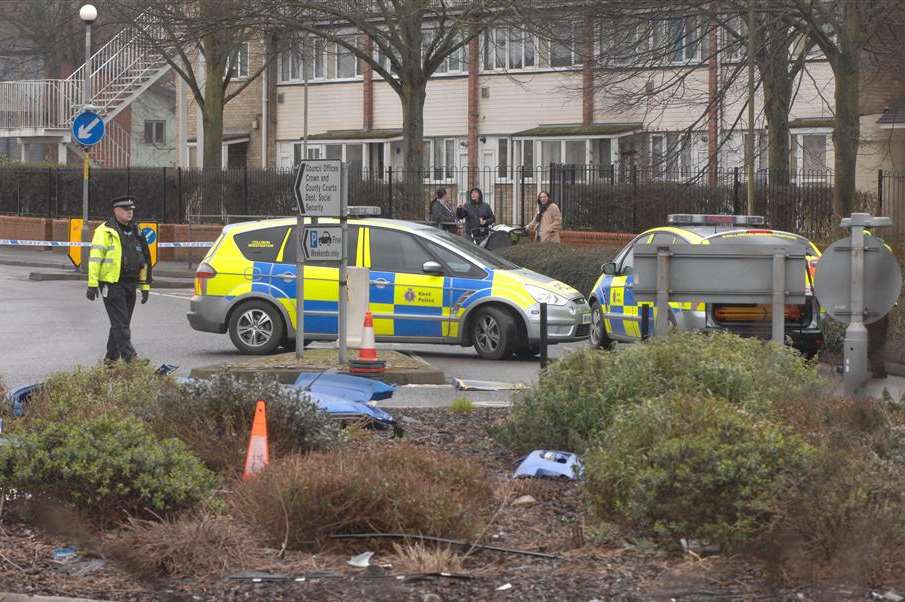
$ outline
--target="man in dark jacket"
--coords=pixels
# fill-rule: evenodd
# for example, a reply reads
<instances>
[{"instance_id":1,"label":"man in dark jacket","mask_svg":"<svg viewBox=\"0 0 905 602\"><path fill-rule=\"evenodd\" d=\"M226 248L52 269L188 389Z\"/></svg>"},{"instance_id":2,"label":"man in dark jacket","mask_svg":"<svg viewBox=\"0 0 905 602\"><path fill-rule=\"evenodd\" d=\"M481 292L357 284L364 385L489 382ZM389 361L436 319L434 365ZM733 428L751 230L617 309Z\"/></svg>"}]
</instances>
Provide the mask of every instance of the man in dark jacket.
<instances>
[{"instance_id":1,"label":"man in dark jacket","mask_svg":"<svg viewBox=\"0 0 905 602\"><path fill-rule=\"evenodd\" d=\"M465 219L465 236L476 242L475 237L495 222L495 216L490 206L483 199L483 194L480 188L475 187L469 192L470 200L468 204L460 202L457 208L456 215L459 219Z\"/></svg>"}]
</instances>

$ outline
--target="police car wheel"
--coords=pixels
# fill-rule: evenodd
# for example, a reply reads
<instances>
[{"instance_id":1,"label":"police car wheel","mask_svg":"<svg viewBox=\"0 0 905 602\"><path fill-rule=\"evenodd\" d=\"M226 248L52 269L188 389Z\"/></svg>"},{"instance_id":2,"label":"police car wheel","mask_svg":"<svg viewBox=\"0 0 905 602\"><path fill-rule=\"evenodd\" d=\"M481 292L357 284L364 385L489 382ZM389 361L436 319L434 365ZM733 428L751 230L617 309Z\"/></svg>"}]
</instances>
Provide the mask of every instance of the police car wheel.
<instances>
[{"instance_id":1,"label":"police car wheel","mask_svg":"<svg viewBox=\"0 0 905 602\"><path fill-rule=\"evenodd\" d=\"M483 359L497 360L506 358L511 354L516 335L516 329L514 320L508 313L496 308L491 307L479 310L472 323L472 338L476 352Z\"/></svg>"},{"instance_id":2,"label":"police car wheel","mask_svg":"<svg viewBox=\"0 0 905 602\"><path fill-rule=\"evenodd\" d=\"M231 316L229 326L230 337L235 347L244 354L263 355L270 354L278 347L282 340L284 331L282 318L276 308L267 303L259 301L250 301L243 304L234 311Z\"/></svg>"},{"instance_id":3,"label":"police car wheel","mask_svg":"<svg viewBox=\"0 0 905 602\"><path fill-rule=\"evenodd\" d=\"M613 341L607 336L605 324L603 317L602 309L599 303L592 303L592 313L591 326L589 334L589 343L592 348L596 349L600 348L607 349L611 349L613 345Z\"/></svg>"}]
</instances>

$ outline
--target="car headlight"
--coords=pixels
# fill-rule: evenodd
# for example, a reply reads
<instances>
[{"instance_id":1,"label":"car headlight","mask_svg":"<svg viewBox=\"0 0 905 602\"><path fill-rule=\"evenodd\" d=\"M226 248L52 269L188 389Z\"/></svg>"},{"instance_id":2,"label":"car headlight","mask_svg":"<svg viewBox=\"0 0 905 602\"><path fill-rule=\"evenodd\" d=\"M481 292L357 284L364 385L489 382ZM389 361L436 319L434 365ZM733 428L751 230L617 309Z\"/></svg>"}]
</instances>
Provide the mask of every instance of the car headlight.
<instances>
[{"instance_id":1,"label":"car headlight","mask_svg":"<svg viewBox=\"0 0 905 602\"><path fill-rule=\"evenodd\" d=\"M525 285L525 288L538 303L545 303L549 305L566 305L568 300L546 289L531 285Z\"/></svg>"}]
</instances>

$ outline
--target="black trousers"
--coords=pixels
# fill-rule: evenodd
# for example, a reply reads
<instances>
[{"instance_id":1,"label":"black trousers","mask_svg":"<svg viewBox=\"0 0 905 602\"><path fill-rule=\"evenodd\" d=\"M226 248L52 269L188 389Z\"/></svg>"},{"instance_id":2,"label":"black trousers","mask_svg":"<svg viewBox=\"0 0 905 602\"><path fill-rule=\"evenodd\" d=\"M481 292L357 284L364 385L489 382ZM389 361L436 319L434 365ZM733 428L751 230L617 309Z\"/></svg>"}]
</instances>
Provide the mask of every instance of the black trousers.
<instances>
[{"instance_id":1,"label":"black trousers","mask_svg":"<svg viewBox=\"0 0 905 602\"><path fill-rule=\"evenodd\" d=\"M115 361L121 359L129 361L136 357L136 352L131 343L131 335L130 324L135 305L137 283L124 282L115 284L101 283L100 288L105 307L111 326L109 332L105 361Z\"/></svg>"}]
</instances>

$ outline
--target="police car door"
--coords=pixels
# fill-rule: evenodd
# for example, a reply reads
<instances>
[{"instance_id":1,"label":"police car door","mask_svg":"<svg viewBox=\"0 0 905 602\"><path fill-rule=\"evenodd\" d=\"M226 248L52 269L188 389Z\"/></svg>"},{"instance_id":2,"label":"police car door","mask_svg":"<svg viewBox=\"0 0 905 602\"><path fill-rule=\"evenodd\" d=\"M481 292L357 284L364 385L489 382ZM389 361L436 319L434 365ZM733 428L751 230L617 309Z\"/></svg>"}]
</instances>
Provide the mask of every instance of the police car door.
<instances>
[{"instance_id":1,"label":"police car door","mask_svg":"<svg viewBox=\"0 0 905 602\"><path fill-rule=\"evenodd\" d=\"M306 335L322 335L316 338L327 338L338 335L338 320L339 292L338 263L319 260L306 260L304 268L304 304L305 320L304 329ZM296 268L297 249L296 228L292 226L281 254L279 273L274 274L275 280L281 280L285 283L287 298L283 304L292 320L292 327L295 328ZM352 266L356 265L354 251L357 245L358 227L348 224L346 234L345 249L348 265Z\"/></svg>"},{"instance_id":2,"label":"police car door","mask_svg":"<svg viewBox=\"0 0 905 602\"><path fill-rule=\"evenodd\" d=\"M432 241L423 240L431 254L443 267L446 275L443 308L444 321L442 333L445 338L458 340L461 334L462 320L465 314L465 309L461 305L477 290L489 290L492 286L492 281L488 279L487 272L465 257Z\"/></svg>"},{"instance_id":3,"label":"police car door","mask_svg":"<svg viewBox=\"0 0 905 602\"><path fill-rule=\"evenodd\" d=\"M642 305L651 305L648 324L648 336L653 333L654 315L652 304L641 304L636 301L633 293L634 273L634 246L639 243L650 244L670 244L676 241L676 236L670 232L656 232L643 235L635 239L632 244L617 263L618 274L613 280L606 310L605 317L609 322L609 330L611 338L627 341L636 341L642 339Z\"/></svg>"},{"instance_id":4,"label":"police car door","mask_svg":"<svg viewBox=\"0 0 905 602\"><path fill-rule=\"evenodd\" d=\"M415 235L404 231L373 226L368 229L370 260L370 308L374 318L375 336L409 340L441 340L443 336L443 290L445 278L441 271L433 273L424 271L427 263L436 261Z\"/></svg>"}]
</instances>

